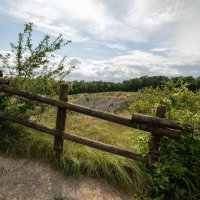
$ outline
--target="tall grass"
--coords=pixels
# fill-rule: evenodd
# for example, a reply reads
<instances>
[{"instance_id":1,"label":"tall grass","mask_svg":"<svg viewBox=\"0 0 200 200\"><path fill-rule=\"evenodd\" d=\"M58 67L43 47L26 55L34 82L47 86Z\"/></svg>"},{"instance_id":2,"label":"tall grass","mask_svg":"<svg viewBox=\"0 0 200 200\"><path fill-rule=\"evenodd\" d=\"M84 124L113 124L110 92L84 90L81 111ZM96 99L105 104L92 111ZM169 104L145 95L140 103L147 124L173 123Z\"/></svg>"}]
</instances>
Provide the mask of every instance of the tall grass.
<instances>
[{"instance_id":1,"label":"tall grass","mask_svg":"<svg viewBox=\"0 0 200 200\"><path fill-rule=\"evenodd\" d=\"M71 175L76 176L83 174L90 177L104 178L108 182L129 192L139 196L143 196L146 190L145 177L142 163L98 150L97 150L65 140L64 145L64 151L60 160L55 159L53 147L53 137L49 135L11 123L6 122L1 124L0 131L0 152L9 155L16 157L20 157L32 159L39 159L45 162L51 163L54 167L58 168L67 176ZM144 137L148 137L142 131L133 131L133 129L109 122L93 118L85 115L68 112L66 124L66 131L95 140L114 145L139 153L138 144L141 136ZM32 116L32 120L45 125L54 129L56 118L56 109L50 108L49 110L39 115Z\"/></svg>"}]
</instances>

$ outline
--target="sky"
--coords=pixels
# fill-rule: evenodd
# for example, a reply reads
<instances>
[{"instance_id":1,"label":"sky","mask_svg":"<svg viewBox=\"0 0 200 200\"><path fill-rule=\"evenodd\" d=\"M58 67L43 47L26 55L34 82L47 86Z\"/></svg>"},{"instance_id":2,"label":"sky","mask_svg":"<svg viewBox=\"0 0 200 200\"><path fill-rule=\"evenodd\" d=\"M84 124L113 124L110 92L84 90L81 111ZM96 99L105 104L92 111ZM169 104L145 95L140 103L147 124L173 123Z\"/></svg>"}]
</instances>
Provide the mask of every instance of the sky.
<instances>
[{"instance_id":1,"label":"sky","mask_svg":"<svg viewBox=\"0 0 200 200\"><path fill-rule=\"evenodd\" d=\"M118 82L142 76L153 76L162 75L171 77L181 75L199 77L200 73L200 0L55 0L50 0L46 1L42 0L0 0L0 52L6 52L11 50L10 46L10 42L16 42L18 33L23 31L24 23L33 22L34 26L33 38L35 43L41 40L44 35L47 34L54 38L61 33L66 41L71 39L72 43L55 53L59 57L67 55L66 68L71 65L75 65L75 69L67 76L66 80L74 80L97 81L97 80Z\"/></svg>"}]
</instances>

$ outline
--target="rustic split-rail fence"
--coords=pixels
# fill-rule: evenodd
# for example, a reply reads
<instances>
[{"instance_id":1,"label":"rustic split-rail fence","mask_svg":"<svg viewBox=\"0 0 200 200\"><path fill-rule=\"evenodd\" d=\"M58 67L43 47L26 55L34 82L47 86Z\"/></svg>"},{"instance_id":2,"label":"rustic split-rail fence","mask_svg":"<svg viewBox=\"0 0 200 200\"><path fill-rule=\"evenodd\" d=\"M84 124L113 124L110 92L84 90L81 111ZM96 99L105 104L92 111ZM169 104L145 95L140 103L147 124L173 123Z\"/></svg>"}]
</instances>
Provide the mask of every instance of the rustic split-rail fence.
<instances>
[{"instance_id":1,"label":"rustic split-rail fence","mask_svg":"<svg viewBox=\"0 0 200 200\"><path fill-rule=\"evenodd\" d=\"M193 126L189 123L182 123L175 121L165 119L166 109L165 105L159 105L156 111L155 116L143 115L144 114L133 113L131 119L116 115L89 108L74 104L68 102L68 85L65 84L61 85L60 90L59 100L40 95L27 91L15 88L9 86L9 82L7 78L3 78L3 74L0 74L0 92L8 93L14 95L32 100L58 107L57 108L57 114L55 130L28 120L22 119L0 110L0 118L6 120L46 133L54 136L54 149L56 157L59 158L62 153L63 149L63 141L66 139L77 143L108 152L125 157L140 161L145 162L149 164L153 163L159 156L159 142L162 137L166 137L177 140L181 140L181 134L182 130L186 130L193 131ZM149 140L149 153L144 156L140 154L121 148L82 137L69 133L65 131L66 113L67 110L69 110L88 115L94 117L102 119L119 124L138 129L151 133Z\"/></svg>"}]
</instances>

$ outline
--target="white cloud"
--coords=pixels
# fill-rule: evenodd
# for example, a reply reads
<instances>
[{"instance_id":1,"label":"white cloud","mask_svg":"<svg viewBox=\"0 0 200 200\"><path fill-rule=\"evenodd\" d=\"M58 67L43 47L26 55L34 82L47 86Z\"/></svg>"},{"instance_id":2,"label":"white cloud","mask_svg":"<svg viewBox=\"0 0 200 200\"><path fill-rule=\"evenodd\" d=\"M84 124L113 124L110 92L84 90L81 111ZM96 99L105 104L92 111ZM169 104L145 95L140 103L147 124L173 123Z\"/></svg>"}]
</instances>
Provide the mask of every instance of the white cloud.
<instances>
[{"instance_id":1,"label":"white cloud","mask_svg":"<svg viewBox=\"0 0 200 200\"><path fill-rule=\"evenodd\" d=\"M10 0L9 3L4 2L1 6L1 11L6 13L17 18L26 22L33 21L39 30L53 34L61 32L67 38L76 41L84 41L88 39L88 35L100 40L108 40L112 41L118 39L123 39L133 41L145 41L146 39L140 36L140 30L127 26L120 18L116 19L116 17L110 14L110 8L106 6L105 2L96 0L86 0L82 1L78 0L56 0L58 1L50 0L47 3L41 0L31 0L33 1L20 0L16 2L15 0Z\"/></svg>"},{"instance_id":2,"label":"white cloud","mask_svg":"<svg viewBox=\"0 0 200 200\"><path fill-rule=\"evenodd\" d=\"M97 54L101 57L105 56L107 48L114 53L109 55L111 59L97 60L86 60L82 58L74 58L74 62L78 60L77 68L69 76L70 79L103 80L108 80L119 81L141 75L166 75L171 76L182 75L189 75L200 76L200 28L199 24L200 14L200 0L194 0L129 0L124 1L118 0L56 0L58 1L51 0L47 1L37 0L25 1L27 0L11 0L0 4L0 10L5 13L26 22L33 21L39 30L52 35L63 34L65 38L78 42L87 42L87 46L82 48Z\"/></svg>"},{"instance_id":3,"label":"white cloud","mask_svg":"<svg viewBox=\"0 0 200 200\"><path fill-rule=\"evenodd\" d=\"M125 45L118 43L113 44L107 43L105 43L105 46L109 47L107 48L116 49L122 51L128 50L127 49L127 47Z\"/></svg>"},{"instance_id":4,"label":"white cloud","mask_svg":"<svg viewBox=\"0 0 200 200\"><path fill-rule=\"evenodd\" d=\"M59 4L56 4L55 3L55 1L49 1L48 4L46 2L37 0L29 1L24 0L20 0L17 2L13 0L11 0L8 4L6 3L0 6L0 10L25 22L33 22L37 29L41 31L49 34L54 36L59 34L59 33L63 34L64 38L70 40L72 40L76 42L83 42L88 40L88 37L85 36L80 33L79 30L69 25L66 22L62 13L58 8L60 8Z\"/></svg>"},{"instance_id":5,"label":"white cloud","mask_svg":"<svg viewBox=\"0 0 200 200\"><path fill-rule=\"evenodd\" d=\"M165 52L170 50L166 48L158 48L160 47L156 48L150 49L150 51L157 52Z\"/></svg>"},{"instance_id":6,"label":"white cloud","mask_svg":"<svg viewBox=\"0 0 200 200\"><path fill-rule=\"evenodd\" d=\"M190 57L179 56L173 57L165 57L161 55L157 55L153 53L138 50L136 51L130 51L128 54L114 57L106 60L85 60L78 58L75 59L79 61L77 66L67 78L69 80L83 80L92 81L96 80L113 81L117 82L140 76L146 75L151 76L161 75L166 76L177 76L181 75L190 76L188 75L196 76L200 76L200 66L196 66L196 61L200 63L200 57L198 61L193 59Z\"/></svg>"},{"instance_id":7,"label":"white cloud","mask_svg":"<svg viewBox=\"0 0 200 200\"><path fill-rule=\"evenodd\" d=\"M157 55L153 52L147 52L139 50L129 51L129 53L120 56L116 56L109 59L101 60L85 60L81 58L75 57L68 58L65 62L66 70L71 66L75 66L71 73L65 78L68 80L77 80L94 81L98 80L119 82L125 80L146 75L151 76L161 75L166 76L176 76L183 75L188 76L190 75L195 77L200 76L200 66L196 64L200 63L200 57L198 60L193 57L188 57L181 55L178 56L170 54L170 55L166 57L162 55ZM62 56L56 55L54 57L50 57L50 64L55 63L62 58L60 57ZM0 52L1 53L9 53L7 52Z\"/></svg>"},{"instance_id":8,"label":"white cloud","mask_svg":"<svg viewBox=\"0 0 200 200\"><path fill-rule=\"evenodd\" d=\"M25 0L11 0L8 2L1 3L1 11L11 15L19 19L26 21L32 21L37 25L39 30L50 33L50 34L61 33L68 39L81 42L94 38L105 41L110 41L123 40L137 42L152 43L152 37L164 38L161 45L168 45L175 42L178 37L183 44L186 39L188 39L187 46L195 39L190 36L195 36L195 38L199 39L200 31L198 28L198 20L200 16L200 2L196 0L187 1L189 0L147 0L127 0L123 2L116 0L111 0L107 1L103 0L56 0L58 1L50 0L47 2L40 0L33 0L29 1ZM167 37L164 33L167 32Z\"/></svg>"}]
</instances>

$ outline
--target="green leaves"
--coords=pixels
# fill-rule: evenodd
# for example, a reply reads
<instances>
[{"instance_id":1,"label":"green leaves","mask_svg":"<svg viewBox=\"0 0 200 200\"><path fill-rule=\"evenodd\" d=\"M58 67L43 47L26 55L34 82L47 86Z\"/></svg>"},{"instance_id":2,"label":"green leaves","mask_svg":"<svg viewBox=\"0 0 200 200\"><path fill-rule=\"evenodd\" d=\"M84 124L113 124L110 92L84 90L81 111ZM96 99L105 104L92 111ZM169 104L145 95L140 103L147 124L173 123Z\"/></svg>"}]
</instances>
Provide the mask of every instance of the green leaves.
<instances>
[{"instance_id":1,"label":"green leaves","mask_svg":"<svg viewBox=\"0 0 200 200\"><path fill-rule=\"evenodd\" d=\"M200 199L200 191L196 188L200 188L200 130L196 130L193 132L182 131L183 139L180 141L175 141L167 138L163 138L160 143L160 156L158 160L151 169L147 169L147 176L151 187L149 193L152 199ZM139 100L132 105L131 108L133 112L141 112L141 113L154 115L155 110L158 104L161 103L166 105L168 110L167 118L179 120L181 122L190 122L194 124L200 124L200 92L193 92L188 90L188 84L183 82L181 78L175 83L171 82L164 82L161 86L154 89L153 87L142 89ZM141 149L145 149L145 144L141 142Z\"/></svg>"},{"instance_id":2,"label":"green leaves","mask_svg":"<svg viewBox=\"0 0 200 200\"><path fill-rule=\"evenodd\" d=\"M70 43L71 41L64 42L64 40L61 34L58 37L51 41L50 36L46 34L41 41L37 45L33 45L32 38L33 27L33 23L29 23L24 25L24 31L18 35L18 39L17 44L11 43L11 48L13 53L15 57L14 62L13 59L9 54L3 55L1 53L0 58L3 63L3 68L4 73L8 73L8 68L10 69L8 75L12 76L13 75L22 77L25 79L34 79L42 75L51 78L55 77L58 78L62 77L63 78L68 74L71 69L70 67L65 66L65 62L66 56L55 62L51 64L49 59L53 53L57 50ZM12 60L14 63L14 65L12 64Z\"/></svg>"},{"instance_id":3,"label":"green leaves","mask_svg":"<svg viewBox=\"0 0 200 200\"><path fill-rule=\"evenodd\" d=\"M43 94L52 96L55 95L55 90L54 86L56 81L53 79L59 79L60 81L66 77L70 72L73 68L70 66L66 66L66 56L59 58L54 56L55 51L70 43L71 41L65 42L61 34L59 36L52 40L49 35L45 35L38 44L34 44L32 36L33 30L33 23L28 23L24 25L24 31L18 34L18 41L15 43L11 43L12 56L10 53L4 54L0 54L0 59L3 64L0 70L3 70L4 74L10 76L10 86L28 90L35 93ZM13 102L12 98L7 98L7 109L16 113L26 115L30 109L32 109L37 103L25 100L21 98L15 98L15 101Z\"/></svg>"}]
</instances>

